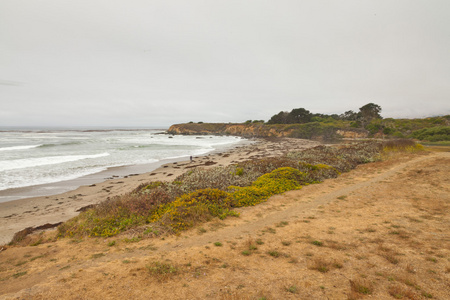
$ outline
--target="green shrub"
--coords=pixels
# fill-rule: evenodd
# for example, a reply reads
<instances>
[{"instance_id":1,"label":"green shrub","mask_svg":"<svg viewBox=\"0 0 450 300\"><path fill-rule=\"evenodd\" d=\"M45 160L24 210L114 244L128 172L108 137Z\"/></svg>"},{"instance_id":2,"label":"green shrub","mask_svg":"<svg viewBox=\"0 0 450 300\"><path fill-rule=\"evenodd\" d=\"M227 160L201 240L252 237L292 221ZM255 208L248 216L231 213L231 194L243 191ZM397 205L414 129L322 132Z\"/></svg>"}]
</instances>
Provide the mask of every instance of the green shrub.
<instances>
[{"instance_id":1,"label":"green shrub","mask_svg":"<svg viewBox=\"0 0 450 300\"><path fill-rule=\"evenodd\" d=\"M337 139L339 135L335 134L339 127L333 125L317 122L312 122L304 124L296 124L286 127L286 129L290 129L292 130L289 136L293 138L311 139L318 138L322 138L326 140Z\"/></svg>"},{"instance_id":2,"label":"green shrub","mask_svg":"<svg viewBox=\"0 0 450 300\"><path fill-rule=\"evenodd\" d=\"M166 263L157 262L153 262L151 265L147 265L146 267L148 271L151 275L156 277L159 281L163 281L168 279L168 278L178 274L181 270L176 266Z\"/></svg>"},{"instance_id":3,"label":"green shrub","mask_svg":"<svg viewBox=\"0 0 450 300\"><path fill-rule=\"evenodd\" d=\"M379 132L382 128L383 127L379 124L369 124L365 127L372 135Z\"/></svg>"},{"instance_id":4,"label":"green shrub","mask_svg":"<svg viewBox=\"0 0 450 300\"><path fill-rule=\"evenodd\" d=\"M383 129L383 134L388 135L390 135L394 133L396 131L392 128L386 127Z\"/></svg>"},{"instance_id":5,"label":"green shrub","mask_svg":"<svg viewBox=\"0 0 450 300\"><path fill-rule=\"evenodd\" d=\"M395 132L391 135L396 138L405 138L405 135L402 133L398 131Z\"/></svg>"},{"instance_id":6,"label":"green shrub","mask_svg":"<svg viewBox=\"0 0 450 300\"><path fill-rule=\"evenodd\" d=\"M411 137L421 140L434 142L439 141L450 141L450 126L437 126L439 127L426 128L419 130L416 131L411 134Z\"/></svg>"}]
</instances>

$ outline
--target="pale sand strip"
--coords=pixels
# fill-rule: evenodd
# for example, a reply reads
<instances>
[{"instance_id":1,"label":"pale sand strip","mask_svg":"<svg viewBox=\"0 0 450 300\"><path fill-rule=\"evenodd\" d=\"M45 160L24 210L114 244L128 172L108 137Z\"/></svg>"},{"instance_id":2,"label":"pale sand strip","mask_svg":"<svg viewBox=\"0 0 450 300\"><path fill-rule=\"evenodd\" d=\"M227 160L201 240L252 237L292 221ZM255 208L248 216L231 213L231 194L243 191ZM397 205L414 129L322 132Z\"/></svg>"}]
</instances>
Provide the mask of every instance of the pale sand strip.
<instances>
[{"instance_id":1,"label":"pale sand strip","mask_svg":"<svg viewBox=\"0 0 450 300\"><path fill-rule=\"evenodd\" d=\"M317 146L318 142L307 140L283 138L271 141L262 139L252 144L230 149L223 153L215 153L195 158L193 162L187 161L182 161L166 164L153 171L125 178L116 178L89 186L82 186L75 190L57 195L30 198L0 203L0 245L8 243L16 232L28 227L35 227L50 223L56 223L65 221L77 215L80 208L103 201L109 197L112 197L130 192L142 183L158 180L172 180L194 166L209 168L219 166L223 166L254 158L276 156L289 151L299 150ZM205 167L205 162L215 162Z\"/></svg>"}]
</instances>

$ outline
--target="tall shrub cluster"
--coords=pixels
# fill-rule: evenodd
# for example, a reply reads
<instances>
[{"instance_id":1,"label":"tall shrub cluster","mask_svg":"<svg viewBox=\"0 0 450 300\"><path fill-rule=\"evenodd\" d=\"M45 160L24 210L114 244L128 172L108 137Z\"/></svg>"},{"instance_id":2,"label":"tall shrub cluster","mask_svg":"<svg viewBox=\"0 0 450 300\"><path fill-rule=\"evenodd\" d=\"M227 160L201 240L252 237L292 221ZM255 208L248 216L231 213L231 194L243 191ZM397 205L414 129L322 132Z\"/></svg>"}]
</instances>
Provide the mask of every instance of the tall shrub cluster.
<instances>
[{"instance_id":1,"label":"tall shrub cluster","mask_svg":"<svg viewBox=\"0 0 450 300\"><path fill-rule=\"evenodd\" d=\"M423 128L425 129L418 130L412 133L412 137L420 140L424 140L432 142L441 141L450 141L450 126L436 126L438 127L427 128Z\"/></svg>"},{"instance_id":2,"label":"tall shrub cluster","mask_svg":"<svg viewBox=\"0 0 450 300\"><path fill-rule=\"evenodd\" d=\"M339 115L334 113L330 115L317 113L312 113L304 108L296 108L291 110L290 112L282 111L271 117L267 124L303 124L313 122L331 122L335 120L355 121L360 126L364 127L375 119L382 119L380 114L382 110L381 106L373 103L369 103L359 108L359 112L355 112L351 110L345 112Z\"/></svg>"}]
</instances>

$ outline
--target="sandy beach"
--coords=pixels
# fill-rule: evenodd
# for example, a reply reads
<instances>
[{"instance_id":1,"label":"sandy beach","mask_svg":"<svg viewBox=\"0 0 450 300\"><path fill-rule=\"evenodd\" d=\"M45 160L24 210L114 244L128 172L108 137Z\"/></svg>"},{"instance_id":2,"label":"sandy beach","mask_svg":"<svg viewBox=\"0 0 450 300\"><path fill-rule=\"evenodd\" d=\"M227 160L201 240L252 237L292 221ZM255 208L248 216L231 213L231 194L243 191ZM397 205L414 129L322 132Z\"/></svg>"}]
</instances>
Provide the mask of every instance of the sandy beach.
<instances>
[{"instance_id":1,"label":"sandy beach","mask_svg":"<svg viewBox=\"0 0 450 300\"><path fill-rule=\"evenodd\" d=\"M109 169L109 179L103 182L81 186L74 190L60 194L49 196L32 197L23 199L0 203L0 245L7 244L16 232L29 227L36 227L48 224L54 224L65 221L77 215L81 209L89 205L100 203L108 198L131 192L141 183L159 180L172 180L190 168L199 167L209 168L219 166L223 166L245 160L279 155L286 152L298 150L316 146L318 142L307 140L283 138L274 140L264 139L253 140L253 142L240 144L224 152L215 152L202 156L194 157L193 161L187 160L167 162L158 168L141 174L129 174L125 176L114 175Z\"/></svg>"}]
</instances>

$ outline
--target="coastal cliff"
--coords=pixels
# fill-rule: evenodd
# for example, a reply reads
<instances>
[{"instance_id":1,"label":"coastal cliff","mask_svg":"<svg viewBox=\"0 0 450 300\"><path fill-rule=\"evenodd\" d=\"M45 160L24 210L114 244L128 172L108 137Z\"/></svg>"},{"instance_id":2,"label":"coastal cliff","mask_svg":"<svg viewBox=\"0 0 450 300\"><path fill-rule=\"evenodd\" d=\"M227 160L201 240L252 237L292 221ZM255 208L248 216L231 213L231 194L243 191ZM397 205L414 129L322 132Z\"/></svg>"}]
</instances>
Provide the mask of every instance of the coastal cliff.
<instances>
[{"instance_id":1,"label":"coastal cliff","mask_svg":"<svg viewBox=\"0 0 450 300\"><path fill-rule=\"evenodd\" d=\"M187 124L180 124L172 125L167 132L171 134L194 135L230 135L246 137L288 137L292 130L283 130L276 127L284 127L282 126L267 126L263 124L237 124L215 123L191 123Z\"/></svg>"},{"instance_id":2,"label":"coastal cliff","mask_svg":"<svg viewBox=\"0 0 450 300\"><path fill-rule=\"evenodd\" d=\"M228 135L239 136L247 138L257 137L261 138L266 137L288 137L310 139L317 139L321 140L341 138L367 138L368 132L364 130L359 130L347 128L340 128L330 125L326 125L316 122L305 124L276 124L252 123L248 124L236 123L194 123L176 124L171 126L168 131L169 134L196 135Z\"/></svg>"},{"instance_id":3,"label":"coastal cliff","mask_svg":"<svg viewBox=\"0 0 450 300\"><path fill-rule=\"evenodd\" d=\"M248 121L244 123L189 123L172 125L168 131L169 134L197 135L230 135L239 136L247 138L258 137L262 138L269 137L286 137L318 140L351 139L380 138L396 139L401 138L407 138L430 142L436 142L440 143L450 141L450 115L433 117L418 119L395 119L391 118L381 119L374 119L370 122L364 125L359 120L353 121L314 117L316 121L304 123L264 123L264 121Z\"/></svg>"}]
</instances>

